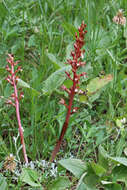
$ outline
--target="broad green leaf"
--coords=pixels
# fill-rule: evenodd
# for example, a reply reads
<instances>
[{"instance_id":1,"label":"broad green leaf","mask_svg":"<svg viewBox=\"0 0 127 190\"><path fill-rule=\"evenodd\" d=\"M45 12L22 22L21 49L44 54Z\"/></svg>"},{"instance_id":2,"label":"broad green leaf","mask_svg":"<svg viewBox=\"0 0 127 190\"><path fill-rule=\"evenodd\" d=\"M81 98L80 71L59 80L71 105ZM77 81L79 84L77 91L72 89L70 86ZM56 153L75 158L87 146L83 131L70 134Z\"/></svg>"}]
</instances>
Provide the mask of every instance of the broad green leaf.
<instances>
[{"instance_id":1,"label":"broad green leaf","mask_svg":"<svg viewBox=\"0 0 127 190\"><path fill-rule=\"evenodd\" d=\"M123 189L121 185L116 183L111 183L113 184L107 184L104 186L105 190L123 190Z\"/></svg>"},{"instance_id":2,"label":"broad green leaf","mask_svg":"<svg viewBox=\"0 0 127 190\"><path fill-rule=\"evenodd\" d=\"M75 189L78 190L97 190L96 187L91 187L87 186L83 181L78 188Z\"/></svg>"},{"instance_id":3,"label":"broad green leaf","mask_svg":"<svg viewBox=\"0 0 127 190\"><path fill-rule=\"evenodd\" d=\"M54 54L50 53L46 53L46 54L49 59L54 65L56 68L57 69L58 69L64 66L64 64L62 62L58 61L56 57L55 58Z\"/></svg>"},{"instance_id":4,"label":"broad green leaf","mask_svg":"<svg viewBox=\"0 0 127 190\"><path fill-rule=\"evenodd\" d=\"M5 177L2 176L2 174L0 174L0 190L8 190L8 187Z\"/></svg>"},{"instance_id":5,"label":"broad green leaf","mask_svg":"<svg viewBox=\"0 0 127 190\"><path fill-rule=\"evenodd\" d=\"M96 186L99 182L99 177L92 171L94 170L89 171L88 169L88 173L84 179L84 182L87 186L89 190L97 190L96 187Z\"/></svg>"},{"instance_id":6,"label":"broad green leaf","mask_svg":"<svg viewBox=\"0 0 127 190\"><path fill-rule=\"evenodd\" d=\"M123 164L121 165L127 166L127 158L123 157L113 157L109 156L105 150L104 150L102 146L99 146L99 152L100 150L102 155L103 154L105 158L108 158L113 161L117 164Z\"/></svg>"},{"instance_id":7,"label":"broad green leaf","mask_svg":"<svg viewBox=\"0 0 127 190\"><path fill-rule=\"evenodd\" d=\"M103 155L104 158L109 158L110 157L103 147L100 145L99 148L99 152L102 156Z\"/></svg>"},{"instance_id":8,"label":"broad green leaf","mask_svg":"<svg viewBox=\"0 0 127 190\"><path fill-rule=\"evenodd\" d=\"M48 188L48 190L66 190L68 186L69 187L70 186L70 182L68 178L69 177L63 177L61 176L59 177L52 182L52 183Z\"/></svg>"},{"instance_id":9,"label":"broad green leaf","mask_svg":"<svg viewBox=\"0 0 127 190\"><path fill-rule=\"evenodd\" d=\"M108 160L106 151L105 151L101 145L99 147L99 155L98 153L99 161L98 162L103 168L108 169Z\"/></svg>"},{"instance_id":10,"label":"broad green leaf","mask_svg":"<svg viewBox=\"0 0 127 190\"><path fill-rule=\"evenodd\" d=\"M20 87L27 88L31 90L32 90L35 95L40 95L40 92L39 92L35 89L31 87L30 86L29 84L20 79L18 79L18 84Z\"/></svg>"},{"instance_id":11,"label":"broad green leaf","mask_svg":"<svg viewBox=\"0 0 127 190\"><path fill-rule=\"evenodd\" d=\"M121 135L120 139L119 139L117 144L116 145L116 156L119 157L122 155L123 149L124 148L126 143L126 139L122 136Z\"/></svg>"},{"instance_id":12,"label":"broad green leaf","mask_svg":"<svg viewBox=\"0 0 127 190\"><path fill-rule=\"evenodd\" d=\"M80 178L87 169L87 167L85 163L78 159L62 159L64 160L60 160L59 163L61 165L68 170L74 174L72 175L74 175L78 178Z\"/></svg>"},{"instance_id":13,"label":"broad green leaf","mask_svg":"<svg viewBox=\"0 0 127 190\"><path fill-rule=\"evenodd\" d=\"M85 174L84 172L80 179L77 185L76 190L85 190L86 189L86 185L84 184L83 180L87 173L86 171Z\"/></svg>"},{"instance_id":14,"label":"broad green leaf","mask_svg":"<svg viewBox=\"0 0 127 190\"><path fill-rule=\"evenodd\" d=\"M18 85L25 88L31 88L29 84L20 79L18 79Z\"/></svg>"},{"instance_id":15,"label":"broad green leaf","mask_svg":"<svg viewBox=\"0 0 127 190\"><path fill-rule=\"evenodd\" d=\"M122 165L118 166L117 166L113 169L112 174L113 174L113 178L117 181L121 182L125 182L126 186L127 184L127 167Z\"/></svg>"},{"instance_id":16,"label":"broad green leaf","mask_svg":"<svg viewBox=\"0 0 127 190\"><path fill-rule=\"evenodd\" d=\"M87 190L87 189L86 185L82 182L81 183L76 189L77 190Z\"/></svg>"},{"instance_id":17,"label":"broad green leaf","mask_svg":"<svg viewBox=\"0 0 127 190\"><path fill-rule=\"evenodd\" d=\"M61 86L64 81L66 77L65 71L69 71L71 68L71 66L66 66L56 71L47 78L43 83L42 91L45 93L51 94L52 92L60 86Z\"/></svg>"},{"instance_id":18,"label":"broad green leaf","mask_svg":"<svg viewBox=\"0 0 127 190\"><path fill-rule=\"evenodd\" d=\"M106 171L101 165L94 163L96 162L91 162L91 165L96 175L100 177L106 173Z\"/></svg>"},{"instance_id":19,"label":"broad green leaf","mask_svg":"<svg viewBox=\"0 0 127 190\"><path fill-rule=\"evenodd\" d=\"M20 178L21 181L27 184L28 184L33 187L40 187L41 185L38 181L39 176L37 172L36 171L29 168L23 168Z\"/></svg>"},{"instance_id":20,"label":"broad green leaf","mask_svg":"<svg viewBox=\"0 0 127 190\"><path fill-rule=\"evenodd\" d=\"M89 93L94 93L99 90L107 84L113 80L113 76L110 74L107 75L102 78L97 77L91 80L89 84L87 85L87 89Z\"/></svg>"},{"instance_id":21,"label":"broad green leaf","mask_svg":"<svg viewBox=\"0 0 127 190\"><path fill-rule=\"evenodd\" d=\"M127 158L123 157L109 157L111 160L116 162L125 166L127 166Z\"/></svg>"}]
</instances>

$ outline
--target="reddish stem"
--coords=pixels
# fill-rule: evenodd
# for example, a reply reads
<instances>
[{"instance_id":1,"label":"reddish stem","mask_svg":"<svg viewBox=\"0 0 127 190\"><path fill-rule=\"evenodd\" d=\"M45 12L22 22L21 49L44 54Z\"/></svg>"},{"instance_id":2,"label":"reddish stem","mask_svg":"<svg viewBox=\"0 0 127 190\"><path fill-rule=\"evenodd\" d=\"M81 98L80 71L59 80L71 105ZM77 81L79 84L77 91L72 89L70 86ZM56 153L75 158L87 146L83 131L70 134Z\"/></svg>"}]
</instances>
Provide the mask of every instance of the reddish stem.
<instances>
[{"instance_id":1,"label":"reddish stem","mask_svg":"<svg viewBox=\"0 0 127 190\"><path fill-rule=\"evenodd\" d=\"M72 105L75 93L76 86L75 75L74 73L73 81L73 85L71 91L69 102L68 108L65 121L62 128L61 134L57 143L52 153L51 159L51 163L53 161L56 156L56 155L60 148L60 146L62 142L64 136L68 127L69 121L71 114Z\"/></svg>"},{"instance_id":2,"label":"reddish stem","mask_svg":"<svg viewBox=\"0 0 127 190\"><path fill-rule=\"evenodd\" d=\"M14 70L14 64L11 65L12 80L14 88L15 100L16 114L17 119L19 128L19 132L21 140L21 141L23 152L25 162L28 163L28 158L27 157L25 145L23 133L23 129L21 123L20 115L19 106L18 93L16 85L15 77Z\"/></svg>"}]
</instances>

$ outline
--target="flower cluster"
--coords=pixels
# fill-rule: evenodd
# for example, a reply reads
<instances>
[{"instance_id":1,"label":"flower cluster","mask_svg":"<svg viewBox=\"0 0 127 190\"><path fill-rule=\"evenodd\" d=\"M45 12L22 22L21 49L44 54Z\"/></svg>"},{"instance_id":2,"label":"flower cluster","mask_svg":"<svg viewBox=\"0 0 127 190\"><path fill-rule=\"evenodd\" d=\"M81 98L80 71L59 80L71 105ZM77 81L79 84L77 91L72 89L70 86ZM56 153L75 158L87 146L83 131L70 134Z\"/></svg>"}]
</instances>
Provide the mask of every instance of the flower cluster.
<instances>
[{"instance_id":1,"label":"flower cluster","mask_svg":"<svg viewBox=\"0 0 127 190\"><path fill-rule=\"evenodd\" d=\"M85 52L85 50L82 50L82 48L85 42L84 41L84 37L87 32L86 30L84 31L85 27L86 29L86 24L82 23L78 30L79 34L79 36L76 32L75 36L76 38L76 42L74 44L74 51L71 52L72 59L68 59L66 64L70 64L72 68L71 70L73 74L73 78L72 78L70 73L69 72L65 72L68 78L73 81L73 85L72 87L68 89L66 86L62 85L62 90L66 91L69 95L70 99L72 99L75 94L77 94L81 93L81 89L80 91L79 86L80 77L86 75L86 73L84 72L80 74L77 74L77 72L78 68L85 65L86 63L87 62L82 62L82 59ZM61 105L62 104L68 109L70 105L68 105L66 104L64 99L62 98L60 101ZM76 107L74 107L71 112L71 114L76 112L79 109Z\"/></svg>"},{"instance_id":2,"label":"flower cluster","mask_svg":"<svg viewBox=\"0 0 127 190\"><path fill-rule=\"evenodd\" d=\"M20 94L18 98L17 88L16 86L19 78L16 74L20 71L22 71L21 66L19 66L15 71L14 68L19 62L19 61L14 62L14 58L13 55L9 54L8 53L9 58L7 58L7 62L11 65L9 66L10 65L6 65L6 69L9 73L9 74L6 79L11 85L12 86L14 87L14 93L12 93L10 97L7 101L6 103L9 104L14 105L12 106L16 107L16 103L17 99L18 101L22 98L24 97L23 94L23 92L20 92ZM19 90L21 90L20 88Z\"/></svg>"},{"instance_id":3,"label":"flower cluster","mask_svg":"<svg viewBox=\"0 0 127 190\"><path fill-rule=\"evenodd\" d=\"M78 108L76 107L71 107L73 106L73 102L75 94L80 93L81 93L81 90L79 89L80 77L81 77L87 74L84 72L80 74L77 73L79 67L83 66L87 63L85 62L83 62L82 59L85 52L85 50L82 50L82 48L84 45L85 44L84 40L85 34L88 32L84 29L86 28L86 23L85 25L83 21L81 25L78 29L78 35L77 33L75 34L76 40L74 44L74 49L71 53L72 59L68 59L66 64L72 65L71 66L72 76L70 72L65 72L67 76L73 83L72 87L70 88L65 87L63 84L62 89L67 92L69 97L69 101L67 105L65 101L63 98L60 100L60 103L64 105L67 109L67 112L65 121L63 125L61 133L58 141L52 153L51 161L53 161L56 155L60 148L60 146L64 137L65 134L68 127L70 117L73 113L77 112Z\"/></svg>"}]
</instances>

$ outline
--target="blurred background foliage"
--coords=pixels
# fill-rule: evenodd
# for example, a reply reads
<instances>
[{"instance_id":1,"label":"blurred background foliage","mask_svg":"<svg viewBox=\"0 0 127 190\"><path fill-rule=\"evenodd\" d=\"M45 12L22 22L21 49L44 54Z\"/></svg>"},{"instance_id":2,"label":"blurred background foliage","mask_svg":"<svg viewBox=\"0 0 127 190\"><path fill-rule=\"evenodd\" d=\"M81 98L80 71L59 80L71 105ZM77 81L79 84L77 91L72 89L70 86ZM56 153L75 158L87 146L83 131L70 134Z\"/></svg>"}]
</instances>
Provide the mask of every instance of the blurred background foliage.
<instances>
[{"instance_id":1,"label":"blurred background foliage","mask_svg":"<svg viewBox=\"0 0 127 190\"><path fill-rule=\"evenodd\" d=\"M127 26L118 25L111 20L117 13L119 9L123 9L123 14L126 18L127 12L127 5L126 0L80 0L22 0L18 1L14 0L0 0L0 97L0 124L1 128L0 133L0 161L9 153L16 155L17 150L20 146L20 141L15 145L13 137L16 137L18 132L15 110L11 107L7 106L5 102L11 93L11 88L5 80L7 74L5 69L7 54L10 53L14 54L16 60L20 60L23 71L20 75L21 80L18 85L23 88L24 94L24 99L20 105L20 109L27 151L30 160L40 159L44 159L48 160L61 130L62 125L64 121L66 110L58 103L61 97L67 95L61 91L60 87L63 83L67 86L71 86L71 82L65 78L64 70L70 70L70 68L64 64L69 57L72 49L75 38L75 32L83 20L86 23L88 32L85 39L86 43L84 47L85 51L84 61L86 61L86 66L81 69L87 73L87 77L81 79L81 88L85 94L75 97L75 105L80 107L80 111L71 117L69 128L59 154L59 157L67 157L71 155L83 159L96 159L98 145L102 144L112 155L122 155L122 151L126 148L124 131L126 134L126 123L121 128L116 121L120 121L127 116L127 84L126 80L127 76ZM118 151L121 146L121 152Z\"/></svg>"}]
</instances>

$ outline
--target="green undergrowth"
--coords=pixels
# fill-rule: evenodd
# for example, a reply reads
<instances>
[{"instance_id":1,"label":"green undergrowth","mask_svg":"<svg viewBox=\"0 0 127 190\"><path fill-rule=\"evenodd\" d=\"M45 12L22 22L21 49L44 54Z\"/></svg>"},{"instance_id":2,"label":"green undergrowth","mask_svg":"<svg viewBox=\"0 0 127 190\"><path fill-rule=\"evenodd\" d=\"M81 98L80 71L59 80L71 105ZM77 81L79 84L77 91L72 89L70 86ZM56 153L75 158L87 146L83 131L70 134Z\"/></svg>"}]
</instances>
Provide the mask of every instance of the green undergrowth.
<instances>
[{"instance_id":1,"label":"green undergrowth","mask_svg":"<svg viewBox=\"0 0 127 190\"><path fill-rule=\"evenodd\" d=\"M127 185L126 180L126 175L122 176L121 171L126 170L127 165L120 158L126 159L127 154L126 137L127 95L127 25L122 25L114 23L112 19L117 13L119 9L123 9L123 14L126 18L127 12L127 5L126 0L90 0L69 0L22 0L18 1L14 0L0 0L0 113L0 172L0 189L28 189L35 190L48 189L53 190L72 189L83 190L81 189L93 190L85 180L85 176L92 175L97 179L94 184L95 189L116 190L125 190ZM83 60L87 63L80 71L87 73L87 77L82 77L80 88L84 93L75 97L74 104L80 108L76 114L72 115L69 126L59 153L56 159L55 166L52 166L49 162L53 149L60 134L65 119L66 109L58 103L61 97L67 98L66 94L60 88L63 83L68 87L72 85L70 80L66 79L65 71L70 71L70 67L64 63L70 58L70 52L72 51L75 38L75 33L83 20L87 25L87 33L84 46L85 52ZM29 160L35 164L33 168L30 164L28 168L24 166L16 118L15 113L15 109L9 106L5 103L11 93L12 88L5 80L7 73L5 69L7 56L8 52L14 54L16 60L20 60L20 64L23 70L20 74L20 79L18 83L24 93L24 98L20 103L20 111L27 153ZM5 158L11 154L15 155L17 165L15 171L9 171L4 168ZM78 165L82 170L81 175L78 176L74 173L80 169L76 167L74 172L59 160L71 158L75 159L74 166L78 159ZM106 169L99 161L99 153L103 149L107 152L103 158L108 162ZM58 170L56 175L51 172L59 164ZM116 171L121 174L116 176ZM120 169L116 165L120 163ZM44 160L47 165L43 166ZM109 171L109 177L106 176ZM21 177L17 176L21 173ZM118 158L115 163L115 158Z\"/></svg>"}]
</instances>

